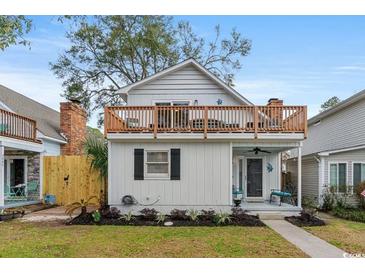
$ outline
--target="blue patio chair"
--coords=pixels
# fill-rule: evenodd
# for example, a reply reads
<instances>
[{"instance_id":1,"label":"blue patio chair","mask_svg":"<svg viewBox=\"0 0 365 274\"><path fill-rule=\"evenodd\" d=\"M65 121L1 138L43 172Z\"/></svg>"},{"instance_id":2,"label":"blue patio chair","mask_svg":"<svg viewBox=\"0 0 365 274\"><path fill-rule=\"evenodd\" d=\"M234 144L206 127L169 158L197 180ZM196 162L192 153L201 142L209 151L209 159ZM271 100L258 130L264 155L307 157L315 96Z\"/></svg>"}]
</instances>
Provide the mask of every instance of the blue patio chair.
<instances>
[{"instance_id":1,"label":"blue patio chair","mask_svg":"<svg viewBox=\"0 0 365 274\"><path fill-rule=\"evenodd\" d=\"M270 205L272 202L272 197L275 196L279 197L279 201L280 201L279 205L280 207L282 203L282 199L287 198L289 198L293 206L294 205L295 205L292 194L289 192L282 191L278 189L271 189L270 200Z\"/></svg>"},{"instance_id":2,"label":"blue patio chair","mask_svg":"<svg viewBox=\"0 0 365 274\"><path fill-rule=\"evenodd\" d=\"M39 191L39 182L35 180L34 180L27 182L27 196L28 200L30 198L34 199L32 198L38 197Z\"/></svg>"}]
</instances>

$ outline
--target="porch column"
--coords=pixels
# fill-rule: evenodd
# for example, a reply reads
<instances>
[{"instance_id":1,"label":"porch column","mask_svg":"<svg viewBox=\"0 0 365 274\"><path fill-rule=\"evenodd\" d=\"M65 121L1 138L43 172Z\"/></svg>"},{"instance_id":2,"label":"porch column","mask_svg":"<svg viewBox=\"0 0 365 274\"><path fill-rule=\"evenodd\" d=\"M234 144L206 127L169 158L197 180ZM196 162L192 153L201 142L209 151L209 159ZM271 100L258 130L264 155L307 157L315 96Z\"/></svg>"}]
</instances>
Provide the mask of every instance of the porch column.
<instances>
[{"instance_id":1,"label":"porch column","mask_svg":"<svg viewBox=\"0 0 365 274\"><path fill-rule=\"evenodd\" d=\"M297 160L298 166L298 174L297 179L298 183L297 188L298 188L297 193L297 206L300 207L302 206L302 149L300 145L298 148L298 162Z\"/></svg>"},{"instance_id":2,"label":"porch column","mask_svg":"<svg viewBox=\"0 0 365 274\"><path fill-rule=\"evenodd\" d=\"M0 147L0 207L4 206L4 201L5 197L4 190L4 183L5 185L4 178L4 148L1 144Z\"/></svg>"},{"instance_id":3,"label":"porch column","mask_svg":"<svg viewBox=\"0 0 365 274\"><path fill-rule=\"evenodd\" d=\"M42 201L43 197L43 171L44 167L43 162L44 152L41 152L39 155L40 159L38 160L40 160L39 171L39 200Z\"/></svg>"}]
</instances>

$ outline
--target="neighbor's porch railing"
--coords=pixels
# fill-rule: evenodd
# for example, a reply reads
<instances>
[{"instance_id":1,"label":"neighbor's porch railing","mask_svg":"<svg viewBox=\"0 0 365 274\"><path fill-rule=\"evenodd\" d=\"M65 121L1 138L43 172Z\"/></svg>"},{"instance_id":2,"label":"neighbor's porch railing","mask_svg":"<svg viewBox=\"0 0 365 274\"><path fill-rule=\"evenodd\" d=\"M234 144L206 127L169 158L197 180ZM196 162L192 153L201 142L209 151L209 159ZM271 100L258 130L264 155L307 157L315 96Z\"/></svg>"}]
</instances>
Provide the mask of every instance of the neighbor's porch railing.
<instances>
[{"instance_id":1,"label":"neighbor's porch railing","mask_svg":"<svg viewBox=\"0 0 365 274\"><path fill-rule=\"evenodd\" d=\"M266 132L304 133L306 136L307 130L307 110L306 106L115 106L105 108L105 117L104 126L105 134L110 133L143 132L153 132L156 138L157 133L164 132L177 132L181 133L190 132L203 132L206 138L207 133L218 132L251 132L256 134Z\"/></svg>"},{"instance_id":2,"label":"neighbor's porch railing","mask_svg":"<svg viewBox=\"0 0 365 274\"><path fill-rule=\"evenodd\" d=\"M27 117L22 116L2 109L0 109L0 136L2 136L19 139L28 141L37 142L36 135L36 121L33 120Z\"/></svg>"}]
</instances>

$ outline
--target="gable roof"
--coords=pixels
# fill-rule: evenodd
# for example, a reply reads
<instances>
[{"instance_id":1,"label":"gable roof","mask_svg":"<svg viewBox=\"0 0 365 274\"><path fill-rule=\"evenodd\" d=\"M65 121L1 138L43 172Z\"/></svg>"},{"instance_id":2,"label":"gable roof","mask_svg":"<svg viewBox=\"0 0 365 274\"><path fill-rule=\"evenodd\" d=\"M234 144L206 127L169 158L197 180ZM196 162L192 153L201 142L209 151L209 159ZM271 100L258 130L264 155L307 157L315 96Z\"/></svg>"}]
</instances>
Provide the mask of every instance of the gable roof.
<instances>
[{"instance_id":1,"label":"gable roof","mask_svg":"<svg viewBox=\"0 0 365 274\"><path fill-rule=\"evenodd\" d=\"M333 114L363 99L365 99L365 90L363 90L346 99L342 101L333 107L320 113L313 117L308 120L308 126L313 124L320 120Z\"/></svg>"},{"instance_id":2,"label":"gable roof","mask_svg":"<svg viewBox=\"0 0 365 274\"><path fill-rule=\"evenodd\" d=\"M124 95L123 99L125 99L128 92L135 88L143 85L160 78L168 74L179 70L187 66L192 65L200 71L206 75L225 91L243 103L249 105L253 105L252 103L233 88L229 86L216 76L195 60L196 59L191 58L180 63L165 69L159 72L144 79L134 83L126 86L118 90L118 94Z\"/></svg>"},{"instance_id":3,"label":"gable roof","mask_svg":"<svg viewBox=\"0 0 365 274\"><path fill-rule=\"evenodd\" d=\"M61 141L65 141L65 140L60 133L60 113L57 111L37 102L32 99L27 97L4 86L0 84L0 102L1 102L12 111L20 115L28 117L36 121L37 125L37 129L44 135Z\"/></svg>"}]
</instances>

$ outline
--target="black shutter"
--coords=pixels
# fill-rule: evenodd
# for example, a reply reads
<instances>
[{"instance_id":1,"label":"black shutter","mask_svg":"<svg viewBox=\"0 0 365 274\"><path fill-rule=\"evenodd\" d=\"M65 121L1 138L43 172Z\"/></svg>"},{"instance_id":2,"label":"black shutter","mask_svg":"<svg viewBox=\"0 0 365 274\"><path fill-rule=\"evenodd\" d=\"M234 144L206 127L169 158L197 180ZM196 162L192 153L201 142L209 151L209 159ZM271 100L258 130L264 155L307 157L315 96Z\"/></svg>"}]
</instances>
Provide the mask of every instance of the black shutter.
<instances>
[{"instance_id":1,"label":"black shutter","mask_svg":"<svg viewBox=\"0 0 365 274\"><path fill-rule=\"evenodd\" d=\"M171 149L171 156L170 154L171 164L170 179L173 180L180 180L180 149Z\"/></svg>"},{"instance_id":2,"label":"black shutter","mask_svg":"<svg viewBox=\"0 0 365 274\"><path fill-rule=\"evenodd\" d=\"M144 149L134 149L134 179L137 180L144 180Z\"/></svg>"}]
</instances>

